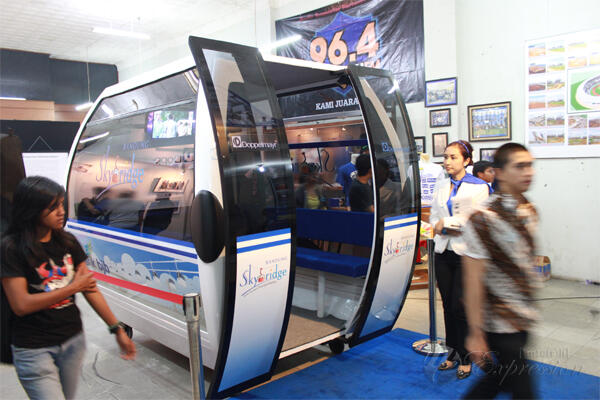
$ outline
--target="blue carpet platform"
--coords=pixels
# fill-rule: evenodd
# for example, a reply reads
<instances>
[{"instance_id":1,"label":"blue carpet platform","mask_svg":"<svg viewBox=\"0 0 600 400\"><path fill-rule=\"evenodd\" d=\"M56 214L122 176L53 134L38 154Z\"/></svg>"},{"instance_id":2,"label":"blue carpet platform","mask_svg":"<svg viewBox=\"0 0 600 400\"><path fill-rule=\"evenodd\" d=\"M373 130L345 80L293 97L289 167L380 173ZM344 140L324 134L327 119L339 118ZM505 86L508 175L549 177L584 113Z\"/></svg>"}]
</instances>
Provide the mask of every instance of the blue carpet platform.
<instances>
[{"instance_id":1,"label":"blue carpet platform","mask_svg":"<svg viewBox=\"0 0 600 400\"><path fill-rule=\"evenodd\" d=\"M423 339L425 335L401 329L397 329L391 332L310 367L237 396L238 399L323 399L327 398L364 399L454 399L462 397L482 372L475 367L470 378L460 381L455 377L456 370L438 371L437 367L443 358L422 356L412 350L412 342ZM535 382L538 396L542 399L600 399L600 378L595 376L546 364L532 362L531 372ZM508 398L507 394L502 394L500 398Z\"/></svg>"}]
</instances>

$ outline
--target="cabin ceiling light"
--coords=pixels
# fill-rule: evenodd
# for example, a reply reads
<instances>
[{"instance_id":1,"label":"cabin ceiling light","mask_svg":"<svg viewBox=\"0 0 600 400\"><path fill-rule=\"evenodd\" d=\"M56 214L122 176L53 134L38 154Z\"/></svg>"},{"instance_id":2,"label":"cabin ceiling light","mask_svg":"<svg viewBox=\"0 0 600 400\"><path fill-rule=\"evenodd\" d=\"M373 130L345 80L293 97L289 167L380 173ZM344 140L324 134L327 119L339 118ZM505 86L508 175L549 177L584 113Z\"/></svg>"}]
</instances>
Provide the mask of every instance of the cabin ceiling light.
<instances>
[{"instance_id":1,"label":"cabin ceiling light","mask_svg":"<svg viewBox=\"0 0 600 400\"><path fill-rule=\"evenodd\" d=\"M8 97L0 96L0 100L14 100L25 101L26 99L27 98L17 97Z\"/></svg>"},{"instance_id":2,"label":"cabin ceiling light","mask_svg":"<svg viewBox=\"0 0 600 400\"><path fill-rule=\"evenodd\" d=\"M75 107L75 110L80 111L85 110L90 108L93 104L92 102L85 102L87 103L80 104Z\"/></svg>"},{"instance_id":3,"label":"cabin ceiling light","mask_svg":"<svg viewBox=\"0 0 600 400\"><path fill-rule=\"evenodd\" d=\"M144 40L149 40L150 36L146 34L137 32L116 29L110 28L94 27L92 32L97 33L111 35L116 36L132 38Z\"/></svg>"}]
</instances>

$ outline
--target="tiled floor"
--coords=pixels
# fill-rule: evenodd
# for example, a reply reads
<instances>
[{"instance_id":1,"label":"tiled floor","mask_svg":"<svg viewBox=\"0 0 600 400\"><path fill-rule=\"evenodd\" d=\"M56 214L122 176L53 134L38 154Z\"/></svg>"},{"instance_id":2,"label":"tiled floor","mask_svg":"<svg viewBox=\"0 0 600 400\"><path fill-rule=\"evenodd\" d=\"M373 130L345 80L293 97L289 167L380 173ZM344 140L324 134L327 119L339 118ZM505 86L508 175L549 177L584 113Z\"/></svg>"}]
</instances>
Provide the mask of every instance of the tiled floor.
<instances>
[{"instance_id":1,"label":"tiled floor","mask_svg":"<svg viewBox=\"0 0 600 400\"><path fill-rule=\"evenodd\" d=\"M103 324L84 301L79 302L84 318L88 347L78 399L191 399L191 385L187 358L149 339L139 332L134 335L138 350L138 357L132 363L119 359L113 337L107 333ZM527 351L531 359L600 376L600 287L571 281L549 280L537 295L543 319L533 331L532 339ZM429 333L428 290L415 290L410 292L396 327L424 333ZM279 361L275 378L309 366L330 356L327 346L319 346ZM26 397L17 380L12 366L0 363L0 398L4 400L22 399ZM437 322L438 336L444 336L441 302L438 294L437 307Z\"/></svg>"},{"instance_id":2,"label":"tiled floor","mask_svg":"<svg viewBox=\"0 0 600 400\"><path fill-rule=\"evenodd\" d=\"M526 350L529 359L600 376L600 286L564 280L553 279L546 282L536 295L541 316L541 320L531 332L530 341ZM429 334L428 290L412 290L409 294L406 304L395 326L401 328ZM443 311L438 291L436 300L437 330L438 337L444 337Z\"/></svg>"}]
</instances>

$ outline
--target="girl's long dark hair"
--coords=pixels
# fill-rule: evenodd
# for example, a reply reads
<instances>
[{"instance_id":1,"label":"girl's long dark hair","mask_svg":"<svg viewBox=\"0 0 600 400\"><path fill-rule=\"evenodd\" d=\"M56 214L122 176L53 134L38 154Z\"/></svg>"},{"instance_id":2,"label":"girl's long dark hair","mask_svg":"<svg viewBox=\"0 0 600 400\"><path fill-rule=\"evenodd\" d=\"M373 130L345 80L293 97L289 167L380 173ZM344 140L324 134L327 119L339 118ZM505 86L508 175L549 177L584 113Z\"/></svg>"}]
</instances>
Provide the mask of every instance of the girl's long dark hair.
<instances>
[{"instance_id":1,"label":"girl's long dark hair","mask_svg":"<svg viewBox=\"0 0 600 400\"><path fill-rule=\"evenodd\" d=\"M29 265L33 265L38 262L44 260L48 257L43 249L38 237L38 228L41 214L46 209L56 207L65 194L64 188L57 183L47 178L38 176L24 178L17 186L14 193L12 211L8 229L5 234L16 248L18 252ZM61 228L52 232L52 238L66 248L70 248L74 243L74 239Z\"/></svg>"}]
</instances>

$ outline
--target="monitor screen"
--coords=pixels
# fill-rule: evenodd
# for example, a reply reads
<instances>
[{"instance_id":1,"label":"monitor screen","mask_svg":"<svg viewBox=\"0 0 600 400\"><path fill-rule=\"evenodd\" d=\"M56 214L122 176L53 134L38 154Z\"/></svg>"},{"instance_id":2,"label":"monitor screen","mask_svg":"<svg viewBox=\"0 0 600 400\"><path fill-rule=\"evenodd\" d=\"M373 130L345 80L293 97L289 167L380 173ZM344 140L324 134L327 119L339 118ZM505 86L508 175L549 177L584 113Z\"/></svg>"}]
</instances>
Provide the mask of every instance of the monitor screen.
<instances>
[{"instance_id":1,"label":"monitor screen","mask_svg":"<svg viewBox=\"0 0 600 400\"><path fill-rule=\"evenodd\" d=\"M195 121L194 112L192 111L164 110L166 111L158 111L150 112L147 117L146 131L150 134L152 139L173 138L193 135L192 134Z\"/></svg>"}]
</instances>

